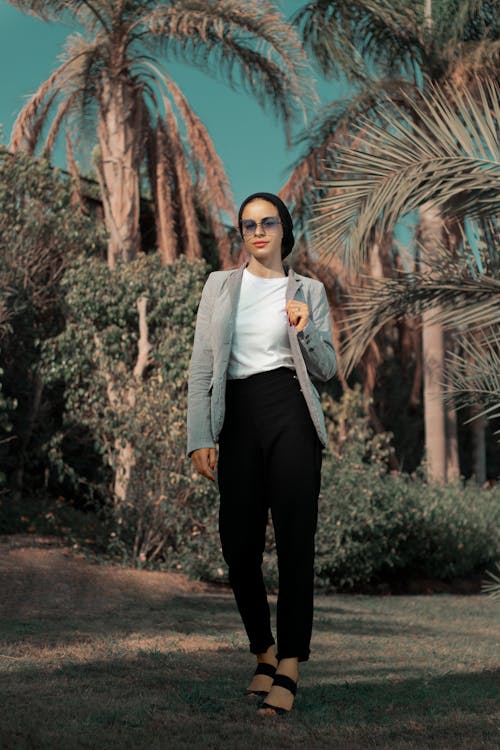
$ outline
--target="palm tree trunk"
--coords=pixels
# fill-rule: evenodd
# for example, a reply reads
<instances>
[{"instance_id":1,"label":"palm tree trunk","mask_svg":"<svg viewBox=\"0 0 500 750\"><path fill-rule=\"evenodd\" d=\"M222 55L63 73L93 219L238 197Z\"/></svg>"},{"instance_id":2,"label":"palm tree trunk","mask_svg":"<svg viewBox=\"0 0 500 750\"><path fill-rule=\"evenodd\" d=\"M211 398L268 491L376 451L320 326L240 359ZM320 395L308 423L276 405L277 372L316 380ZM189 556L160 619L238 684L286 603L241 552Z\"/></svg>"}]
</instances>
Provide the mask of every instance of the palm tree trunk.
<instances>
[{"instance_id":1,"label":"palm tree trunk","mask_svg":"<svg viewBox=\"0 0 500 750\"><path fill-rule=\"evenodd\" d=\"M148 297L143 294L137 301L139 320L138 354L133 373L134 379L126 387L119 387L103 348L99 335L95 331L94 339L101 375L106 383L109 402L110 407L118 414L134 410L137 404L138 392L149 362L151 347L148 337L147 310ZM119 521L122 516L122 510L128 498L128 492L133 470L136 465L136 448L127 435L117 435L114 441L114 451L110 457L110 462L115 471L114 482L114 500L115 520ZM125 365L120 363L121 372L125 372Z\"/></svg>"},{"instance_id":2,"label":"palm tree trunk","mask_svg":"<svg viewBox=\"0 0 500 750\"><path fill-rule=\"evenodd\" d=\"M137 136L141 131L142 110L139 96L135 95L129 84L107 77L103 72L102 83L99 94L99 111L98 134L100 153L96 161L96 169L102 194L106 225L109 233L108 250L108 265L113 270L119 257L126 262L132 260L140 249L139 214L140 210L139 169L141 154Z\"/></svg>"},{"instance_id":3,"label":"palm tree trunk","mask_svg":"<svg viewBox=\"0 0 500 750\"><path fill-rule=\"evenodd\" d=\"M435 310L423 312L422 319L422 346L424 381L424 412L427 471L429 480L444 483L447 479L446 417L443 396L444 368L444 340L442 324L430 322ZM419 228L421 240L427 255L432 255L433 250L440 241L442 229L442 221L437 207L429 202L422 205L419 210Z\"/></svg>"},{"instance_id":4,"label":"palm tree trunk","mask_svg":"<svg viewBox=\"0 0 500 750\"><path fill-rule=\"evenodd\" d=\"M445 405L446 433L446 478L448 482L458 481L460 477L460 469L458 445L457 415L454 401L447 401ZM445 348L448 351L453 345L453 338L449 331L444 334Z\"/></svg>"},{"instance_id":5,"label":"palm tree trunk","mask_svg":"<svg viewBox=\"0 0 500 750\"><path fill-rule=\"evenodd\" d=\"M156 131L156 172L151 181L155 186L155 210L157 233L157 245L159 249L162 264L168 264L173 263L177 256L178 244L176 231L169 171L167 162L164 157L165 139L163 123L158 123Z\"/></svg>"},{"instance_id":6,"label":"palm tree trunk","mask_svg":"<svg viewBox=\"0 0 500 750\"><path fill-rule=\"evenodd\" d=\"M460 470L458 446L457 416L455 406L453 402L447 402L445 406L446 430L446 481L453 482L460 480Z\"/></svg>"},{"instance_id":7,"label":"palm tree trunk","mask_svg":"<svg viewBox=\"0 0 500 750\"><path fill-rule=\"evenodd\" d=\"M483 486L486 481L487 477L486 446L485 429L487 421L484 416L476 416L480 413L480 409L478 405L471 406L471 415L476 417L470 423L472 438L472 443L473 465L472 470L476 481L479 486Z\"/></svg>"}]
</instances>

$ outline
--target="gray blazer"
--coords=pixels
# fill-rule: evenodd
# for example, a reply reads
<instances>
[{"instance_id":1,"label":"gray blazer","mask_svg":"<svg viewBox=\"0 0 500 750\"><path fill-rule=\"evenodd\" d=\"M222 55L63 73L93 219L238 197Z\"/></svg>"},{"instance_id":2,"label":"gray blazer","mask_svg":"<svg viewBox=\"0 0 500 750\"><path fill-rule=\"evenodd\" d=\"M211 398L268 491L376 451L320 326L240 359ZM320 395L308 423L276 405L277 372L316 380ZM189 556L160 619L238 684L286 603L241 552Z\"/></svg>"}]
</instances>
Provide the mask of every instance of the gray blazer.
<instances>
[{"instance_id":1,"label":"gray blazer","mask_svg":"<svg viewBox=\"0 0 500 750\"><path fill-rule=\"evenodd\" d=\"M198 310L192 354L189 367L187 425L187 456L199 448L215 447L224 422L226 376L230 355L236 308L244 269L248 264L248 260L239 267L228 271L217 271L210 273L204 286ZM298 334L294 325L288 327L290 346L299 383L321 443L326 447L327 441L325 421L318 392L313 381L326 382L334 376L337 370L337 359L332 339L329 307L324 286L321 282L296 273L288 264L282 263L288 279L286 290L286 300L295 299L308 303L310 313L308 324Z\"/></svg>"}]
</instances>

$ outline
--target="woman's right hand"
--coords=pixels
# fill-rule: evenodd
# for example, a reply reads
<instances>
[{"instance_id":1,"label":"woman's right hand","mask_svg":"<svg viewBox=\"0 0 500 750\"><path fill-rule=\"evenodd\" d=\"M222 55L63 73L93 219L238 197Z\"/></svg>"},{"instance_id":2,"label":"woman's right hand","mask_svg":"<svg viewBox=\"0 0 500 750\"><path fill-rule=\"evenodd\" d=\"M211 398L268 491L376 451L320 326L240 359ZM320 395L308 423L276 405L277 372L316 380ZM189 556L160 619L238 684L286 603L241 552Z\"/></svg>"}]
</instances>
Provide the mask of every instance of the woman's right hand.
<instances>
[{"instance_id":1,"label":"woman's right hand","mask_svg":"<svg viewBox=\"0 0 500 750\"><path fill-rule=\"evenodd\" d=\"M215 469L216 459L216 449L212 447L210 448L201 448L196 450L190 455L195 469L201 474L215 482L215 476L213 470Z\"/></svg>"}]
</instances>

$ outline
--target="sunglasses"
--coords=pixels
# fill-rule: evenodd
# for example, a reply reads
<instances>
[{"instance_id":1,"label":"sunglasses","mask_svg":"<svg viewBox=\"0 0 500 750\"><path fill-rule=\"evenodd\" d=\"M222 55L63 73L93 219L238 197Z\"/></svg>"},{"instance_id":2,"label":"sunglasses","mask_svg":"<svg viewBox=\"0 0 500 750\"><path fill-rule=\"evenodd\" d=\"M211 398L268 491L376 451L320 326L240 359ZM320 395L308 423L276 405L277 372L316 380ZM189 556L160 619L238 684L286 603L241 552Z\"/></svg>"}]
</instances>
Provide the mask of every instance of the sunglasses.
<instances>
[{"instance_id":1,"label":"sunglasses","mask_svg":"<svg viewBox=\"0 0 500 750\"><path fill-rule=\"evenodd\" d=\"M242 220L242 233L245 237L254 235L257 229L257 226L260 225L262 230L266 233L272 234L276 232L281 222L277 216L263 218L260 222L256 222L250 219Z\"/></svg>"}]
</instances>

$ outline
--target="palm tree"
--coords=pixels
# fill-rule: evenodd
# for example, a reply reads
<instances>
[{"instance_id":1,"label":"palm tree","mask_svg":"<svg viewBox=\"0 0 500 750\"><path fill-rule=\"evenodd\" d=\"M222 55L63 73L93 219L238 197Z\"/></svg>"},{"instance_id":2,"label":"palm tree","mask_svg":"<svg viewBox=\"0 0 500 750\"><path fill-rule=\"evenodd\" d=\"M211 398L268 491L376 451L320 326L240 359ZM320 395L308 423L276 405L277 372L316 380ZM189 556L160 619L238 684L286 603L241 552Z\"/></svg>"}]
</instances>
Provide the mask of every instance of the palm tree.
<instances>
[{"instance_id":1,"label":"palm tree","mask_svg":"<svg viewBox=\"0 0 500 750\"><path fill-rule=\"evenodd\" d=\"M500 214L500 149L498 145L500 114L500 87L491 80L476 82L475 95L451 85L433 86L417 100L406 104L412 114L387 103L383 111L386 127L367 121L361 126L362 133L354 134L355 146L340 146L342 174L350 175L327 183L335 197L324 201L329 211L320 214L316 232L334 247L339 242L344 245L352 263L359 267L370 250L373 231L389 232L400 215L422 205L432 205L455 235L454 253L450 253L450 244L435 238L433 253L426 257L424 270L390 279L373 280L355 295L357 312L350 320L351 336L343 353L344 367L348 373L376 333L392 319L411 313L425 313L430 325L440 325L460 331L460 352L450 352L447 358L448 384L447 399L457 398L460 406L472 407L472 419L500 417L500 244L498 238ZM471 222L477 225L480 242L471 244L465 231Z\"/></svg>"},{"instance_id":2,"label":"palm tree","mask_svg":"<svg viewBox=\"0 0 500 750\"><path fill-rule=\"evenodd\" d=\"M318 0L302 8L294 17L295 24L301 28L304 43L312 52L325 75L344 75L357 84L358 92L346 101L332 103L321 112L314 126L302 139L306 149L281 193L285 199L296 204L296 214L304 227L316 205L327 214L333 205L339 210L329 177L338 167L339 146L348 139L357 125L367 119L378 123L381 128L388 127L383 116L384 104L387 99L398 105L403 116L411 110L410 103L422 86L427 87L430 82L449 80L474 89L477 71L483 74L497 70L500 55L498 15L495 2L472 0L446 0L434 5L428 0L417 3L402 3L397 0L330 0ZM426 444L430 475L442 481L458 474L455 415L451 403L446 409L441 398L445 342L440 324L430 322L424 312L422 334ZM435 245L441 243L443 228L441 218L432 205L419 204L419 236L426 255L432 255ZM340 249L343 237L330 235L332 224L321 218L328 238L326 245L331 251ZM352 259L347 251L344 256L345 264L352 265Z\"/></svg>"},{"instance_id":3,"label":"palm tree","mask_svg":"<svg viewBox=\"0 0 500 750\"><path fill-rule=\"evenodd\" d=\"M473 84L477 73L494 77L497 73L500 55L498 4L495 0L444 0L432 6L431 0L422 0L418 3L403 3L398 0L318 0L307 4L292 17L291 22L300 30L304 44L311 52L324 76L333 78L344 76L354 85L355 93L345 100L333 101L317 113L313 124L297 138L297 145L304 144L304 152L295 164L291 176L282 192L288 200L295 202L297 217L305 222L310 216L312 207L321 191L320 181L329 177L336 164L335 154L336 144L350 134L363 117L376 118L380 105L388 98L404 107L406 100L404 94L412 96L424 83L447 80L462 84Z\"/></svg>"},{"instance_id":4,"label":"palm tree","mask_svg":"<svg viewBox=\"0 0 500 750\"><path fill-rule=\"evenodd\" d=\"M234 0L23 0L10 0L11 5L45 20L65 20L84 28L84 32L68 37L61 64L39 88L19 114L11 135L11 148L33 152L42 140L44 126L49 125L41 153L49 158L57 135L65 123L68 166L75 172L74 148L78 134L91 132L98 144L95 162L109 235L108 264L113 268L118 258L128 261L136 255L140 245L139 222L140 166L145 163L155 207L159 246L164 262L170 262L181 250L191 257L201 256L196 213L197 207L210 217L213 230L222 242L225 234L221 228L221 211L234 215L234 205L223 167L207 132L165 67L157 61L161 56L188 61L213 74L220 73L225 80L250 92L260 105L271 107L288 128L312 88L306 77L307 63L299 39L270 1L255 0L239 3ZM182 118L186 143L180 133L178 117Z\"/></svg>"}]
</instances>

